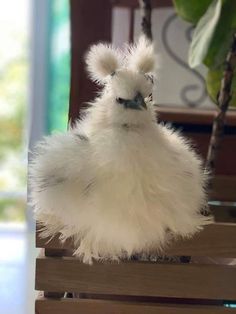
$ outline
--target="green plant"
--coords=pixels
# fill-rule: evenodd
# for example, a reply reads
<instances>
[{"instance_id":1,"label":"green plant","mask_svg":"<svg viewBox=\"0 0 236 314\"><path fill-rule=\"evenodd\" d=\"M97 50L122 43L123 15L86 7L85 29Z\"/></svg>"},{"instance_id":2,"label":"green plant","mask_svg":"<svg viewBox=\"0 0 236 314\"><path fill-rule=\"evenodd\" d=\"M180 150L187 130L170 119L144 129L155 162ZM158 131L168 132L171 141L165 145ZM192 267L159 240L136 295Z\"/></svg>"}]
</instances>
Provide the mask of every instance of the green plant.
<instances>
[{"instance_id":1,"label":"green plant","mask_svg":"<svg viewBox=\"0 0 236 314\"><path fill-rule=\"evenodd\" d=\"M208 68L208 73L206 79L206 84L208 92L213 101L218 105L219 109L215 117L212 128L212 132L209 145L205 167L213 173L215 170L215 164L222 136L224 132L224 126L226 113L230 105L236 107L236 56L236 0L194 0L190 1L186 0L173 0L178 14L184 19L194 24L195 28L189 50L189 64L192 68L204 63Z\"/></svg>"},{"instance_id":2,"label":"green plant","mask_svg":"<svg viewBox=\"0 0 236 314\"><path fill-rule=\"evenodd\" d=\"M224 69L224 65L227 54L233 42L233 35L236 30L236 0L173 0L177 13L180 17L196 26L194 31L189 53L189 63L190 67L195 67L203 63L208 69L208 73L206 79L206 85L208 93L212 100L218 105L217 97L219 92ZM234 76L232 83L232 95L229 106L236 107L236 76Z\"/></svg>"},{"instance_id":3,"label":"green plant","mask_svg":"<svg viewBox=\"0 0 236 314\"><path fill-rule=\"evenodd\" d=\"M8 222L15 221L20 222L24 221L25 217L25 213L26 201L23 197L10 197L6 198L1 198L0 201L0 221Z\"/></svg>"}]
</instances>

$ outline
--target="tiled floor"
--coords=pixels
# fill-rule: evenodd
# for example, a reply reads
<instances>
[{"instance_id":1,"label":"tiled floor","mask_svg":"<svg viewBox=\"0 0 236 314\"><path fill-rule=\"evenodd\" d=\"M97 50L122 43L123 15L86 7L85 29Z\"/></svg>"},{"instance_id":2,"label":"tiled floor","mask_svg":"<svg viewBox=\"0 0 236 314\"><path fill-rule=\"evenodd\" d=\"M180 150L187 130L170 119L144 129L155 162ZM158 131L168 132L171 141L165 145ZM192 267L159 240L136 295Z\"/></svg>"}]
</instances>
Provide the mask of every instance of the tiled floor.
<instances>
[{"instance_id":1,"label":"tiled floor","mask_svg":"<svg viewBox=\"0 0 236 314\"><path fill-rule=\"evenodd\" d=\"M27 232L25 226L8 226L0 225L0 314L34 314L34 301L36 294L34 290L34 281L35 259L37 252L34 246L34 232Z\"/></svg>"}]
</instances>

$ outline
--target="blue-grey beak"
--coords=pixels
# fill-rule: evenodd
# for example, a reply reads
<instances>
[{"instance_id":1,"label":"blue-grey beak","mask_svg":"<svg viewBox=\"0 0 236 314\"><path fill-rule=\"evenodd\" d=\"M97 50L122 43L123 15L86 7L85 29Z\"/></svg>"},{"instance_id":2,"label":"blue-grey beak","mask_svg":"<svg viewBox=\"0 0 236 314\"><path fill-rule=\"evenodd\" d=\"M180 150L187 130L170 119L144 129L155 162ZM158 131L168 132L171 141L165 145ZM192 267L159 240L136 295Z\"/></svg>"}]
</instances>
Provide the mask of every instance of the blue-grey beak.
<instances>
[{"instance_id":1,"label":"blue-grey beak","mask_svg":"<svg viewBox=\"0 0 236 314\"><path fill-rule=\"evenodd\" d=\"M118 103L123 104L126 109L133 109L138 110L147 109L147 107L143 97L141 94L141 93L138 92L133 99L123 99L119 98L117 99Z\"/></svg>"}]
</instances>

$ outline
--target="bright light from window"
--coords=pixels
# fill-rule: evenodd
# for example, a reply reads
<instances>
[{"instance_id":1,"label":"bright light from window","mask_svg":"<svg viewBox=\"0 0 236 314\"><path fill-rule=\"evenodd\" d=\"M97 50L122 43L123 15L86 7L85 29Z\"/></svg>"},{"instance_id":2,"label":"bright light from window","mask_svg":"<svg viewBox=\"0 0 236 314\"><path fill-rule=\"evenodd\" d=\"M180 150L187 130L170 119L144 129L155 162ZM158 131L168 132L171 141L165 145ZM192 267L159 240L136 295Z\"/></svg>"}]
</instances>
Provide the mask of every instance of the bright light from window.
<instances>
[{"instance_id":1,"label":"bright light from window","mask_svg":"<svg viewBox=\"0 0 236 314\"><path fill-rule=\"evenodd\" d=\"M0 36L1 40L0 49L0 221L23 221L26 204L26 162L25 123L28 95L28 70L29 66L28 53L29 29L29 0L23 0L19 1L11 0L0 0Z\"/></svg>"}]
</instances>

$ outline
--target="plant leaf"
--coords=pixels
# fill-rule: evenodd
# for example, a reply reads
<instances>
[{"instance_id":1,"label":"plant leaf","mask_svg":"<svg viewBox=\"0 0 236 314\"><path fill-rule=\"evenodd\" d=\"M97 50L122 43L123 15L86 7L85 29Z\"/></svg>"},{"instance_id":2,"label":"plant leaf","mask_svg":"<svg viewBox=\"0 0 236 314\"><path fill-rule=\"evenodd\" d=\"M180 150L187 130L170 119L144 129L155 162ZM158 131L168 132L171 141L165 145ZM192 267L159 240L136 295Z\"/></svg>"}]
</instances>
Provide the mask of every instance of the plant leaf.
<instances>
[{"instance_id":1,"label":"plant leaf","mask_svg":"<svg viewBox=\"0 0 236 314\"><path fill-rule=\"evenodd\" d=\"M204 63L207 67L212 68L217 68L224 63L228 52L233 40L233 34L236 28L236 0L225 0L223 4L219 21L217 25L210 44L208 50L206 57L204 59Z\"/></svg>"},{"instance_id":2,"label":"plant leaf","mask_svg":"<svg viewBox=\"0 0 236 314\"><path fill-rule=\"evenodd\" d=\"M212 1L213 0L174 0L173 2L177 13L182 19L195 25L196 25L198 21L205 12L209 6Z\"/></svg>"},{"instance_id":3,"label":"plant leaf","mask_svg":"<svg viewBox=\"0 0 236 314\"><path fill-rule=\"evenodd\" d=\"M210 97L213 101L213 102L217 104L217 96L219 92L221 83L221 80L223 76L223 67L220 67L220 68L209 70L206 79L206 83L207 91ZM234 73L234 75L231 88L232 98L230 102L230 106L232 107L236 107L236 73Z\"/></svg>"},{"instance_id":4,"label":"plant leaf","mask_svg":"<svg viewBox=\"0 0 236 314\"><path fill-rule=\"evenodd\" d=\"M222 5L222 0L214 0L210 5L205 13L201 18L198 23L194 31L189 53L189 64L191 68L193 68L201 64L206 56L213 36L218 22L219 21Z\"/></svg>"}]
</instances>

